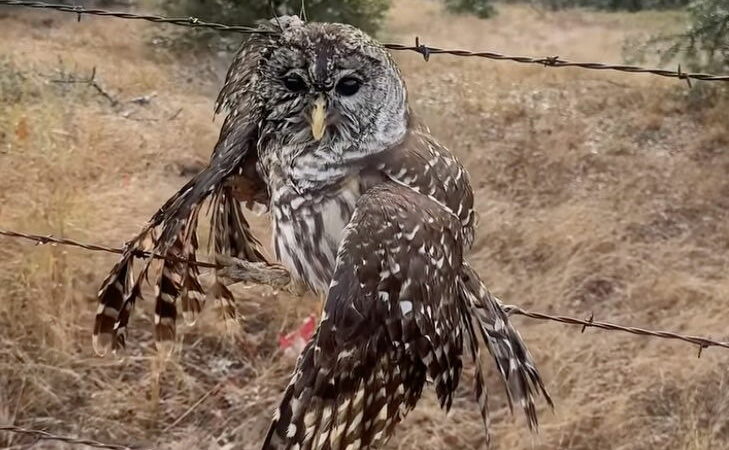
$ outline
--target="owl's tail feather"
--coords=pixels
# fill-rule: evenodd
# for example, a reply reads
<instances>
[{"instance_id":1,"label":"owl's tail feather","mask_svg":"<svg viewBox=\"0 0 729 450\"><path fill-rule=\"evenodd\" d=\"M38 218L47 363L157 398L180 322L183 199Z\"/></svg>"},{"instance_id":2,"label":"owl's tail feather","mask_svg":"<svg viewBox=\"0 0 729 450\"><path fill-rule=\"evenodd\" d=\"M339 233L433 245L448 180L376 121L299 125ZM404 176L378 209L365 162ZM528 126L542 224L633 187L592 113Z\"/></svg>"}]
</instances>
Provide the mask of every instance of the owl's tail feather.
<instances>
[{"instance_id":1,"label":"owl's tail feather","mask_svg":"<svg viewBox=\"0 0 729 450\"><path fill-rule=\"evenodd\" d=\"M205 294L200 279L200 272L199 268L195 263L197 262L196 253L199 245L197 233L197 226L200 209L202 205L197 205L193 210L187 226L181 240L178 240L177 247L181 250L180 257L187 262L182 263L181 272L180 292L179 294L183 318L188 325L194 324L205 302Z\"/></svg>"},{"instance_id":2,"label":"owl's tail feather","mask_svg":"<svg viewBox=\"0 0 729 450\"><path fill-rule=\"evenodd\" d=\"M224 190L229 177L251 175L243 170L253 164L246 158L255 158L259 124L262 119L262 106L253 95L258 66L264 48L271 43L271 34L253 35L242 47L230 69L216 106L216 113L228 112L208 166L189 181L154 214L136 238L129 242L124 253L103 284L99 293L99 308L94 327L94 349L101 354L123 345L124 339L117 339L117 331L125 325L135 301L140 296L139 282L146 277L149 268L148 261L142 274L135 279L133 272L134 260L140 257L140 250L152 251L163 256L181 256L192 260L198 243L194 232L201 203ZM183 314L192 321L201 308L204 297L197 268L190 264L167 262L163 263L158 276L154 278L157 293L155 334L160 338L174 337L174 319L177 315L175 305L177 298L181 299ZM227 212L223 214L229 224L216 230L216 236L227 231L235 234L228 239L237 243L229 246L235 256L254 262L266 261L257 242L252 236L238 204L227 192L217 204ZM142 243L151 238L151 247L145 247Z\"/></svg>"},{"instance_id":3,"label":"owl's tail feather","mask_svg":"<svg viewBox=\"0 0 729 450\"><path fill-rule=\"evenodd\" d=\"M124 347L126 340L126 328L137 299L142 299L141 285L143 281L148 281L151 260L146 261L137 275L135 277L135 265L136 251L149 251L153 245L153 230L147 230L133 241L127 244L125 252L120 260L112 269L102 285L98 293L99 305L95 318L92 340L93 347L96 353L103 356L110 350L115 351Z\"/></svg>"},{"instance_id":4,"label":"owl's tail feather","mask_svg":"<svg viewBox=\"0 0 729 450\"><path fill-rule=\"evenodd\" d=\"M233 187L224 185L218 188L213 195L211 203L212 225L210 231L209 245L215 254L233 257L253 262L265 262L266 259L260 248L260 244L250 231L250 227L244 216L239 202L235 197ZM220 305L224 321L232 324L236 319L236 314L234 300L232 294L222 281L217 270L210 290L213 297Z\"/></svg>"},{"instance_id":5,"label":"owl's tail feather","mask_svg":"<svg viewBox=\"0 0 729 450\"><path fill-rule=\"evenodd\" d=\"M333 364L321 363L323 358L316 359L316 337L306 347L299 358L296 370L277 410L262 446L262 450L273 450L299 448L304 449L330 449L334 450L378 448L387 441L394 428L415 405L425 383L427 369L421 362L405 357L403 352L384 353L378 356L352 351L332 359Z\"/></svg>"},{"instance_id":6,"label":"owl's tail feather","mask_svg":"<svg viewBox=\"0 0 729 450\"><path fill-rule=\"evenodd\" d=\"M95 318L92 343L96 353L103 356L111 349L117 349L119 340L115 325L119 318L128 317L134 302L133 298L137 295L133 287L138 284L133 280L134 260L133 255L129 254L124 256L114 267L103 283L98 295L99 303ZM124 330L121 330L123 336Z\"/></svg>"},{"instance_id":7,"label":"owl's tail feather","mask_svg":"<svg viewBox=\"0 0 729 450\"><path fill-rule=\"evenodd\" d=\"M166 254L174 258L163 260L155 283L155 314L154 318L155 330L154 336L158 350L168 352L172 351L176 333L176 325L178 313L176 304L179 297L181 305L183 316L187 322L194 322L198 312L202 310L202 303L205 297L199 278L199 269L194 265L198 245L197 232L197 224L200 205L192 209L190 217L184 230L177 238Z\"/></svg>"},{"instance_id":8,"label":"owl's tail feather","mask_svg":"<svg viewBox=\"0 0 729 450\"><path fill-rule=\"evenodd\" d=\"M518 332L511 324L507 315L498 299L493 297L473 269L466 265L459 284L461 300L465 306L469 317L464 319L472 353L476 364L476 392L485 424L488 427L488 415L487 398L483 374L479 358L479 346L482 339L493 358L504 383L512 412L514 403L518 403L525 412L530 429L537 430L538 421L534 399L541 394L552 408L553 403L546 389L532 357Z\"/></svg>"},{"instance_id":9,"label":"owl's tail feather","mask_svg":"<svg viewBox=\"0 0 729 450\"><path fill-rule=\"evenodd\" d=\"M116 351L124 348L126 341L126 328L132 311L137 300L142 298L142 281L153 282L155 298L154 333L158 347L170 347L162 343L174 341L177 316L176 300L180 297L185 318L192 317L201 310L204 295L199 278L200 274L197 266L184 261L195 261L198 244L196 229L200 207L192 208L186 226L166 250L161 246L155 228L146 229L136 238L128 244L121 260L114 267L99 291L99 308L97 312L93 334L93 347L97 354L104 355L110 350ZM140 252L150 251L174 258L162 260L140 256ZM135 277L134 268L136 258L144 260L141 271Z\"/></svg>"}]
</instances>

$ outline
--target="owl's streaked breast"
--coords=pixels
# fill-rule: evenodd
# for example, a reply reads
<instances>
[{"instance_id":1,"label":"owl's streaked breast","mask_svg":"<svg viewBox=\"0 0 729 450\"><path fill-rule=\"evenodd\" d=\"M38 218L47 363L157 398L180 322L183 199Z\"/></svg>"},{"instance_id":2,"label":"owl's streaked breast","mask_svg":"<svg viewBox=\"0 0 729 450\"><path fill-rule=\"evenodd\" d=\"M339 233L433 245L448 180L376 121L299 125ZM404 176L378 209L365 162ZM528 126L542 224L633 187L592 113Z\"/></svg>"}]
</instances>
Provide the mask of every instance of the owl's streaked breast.
<instances>
[{"instance_id":1,"label":"owl's streaked breast","mask_svg":"<svg viewBox=\"0 0 729 450\"><path fill-rule=\"evenodd\" d=\"M302 195L289 184L284 184L273 190L271 198L271 210L273 217L273 241L276 257L298 278L304 282L315 292L322 294L327 292L333 274L337 252L344 230L354 211L356 201L361 195L360 182L351 177L348 181L324 191Z\"/></svg>"}]
</instances>

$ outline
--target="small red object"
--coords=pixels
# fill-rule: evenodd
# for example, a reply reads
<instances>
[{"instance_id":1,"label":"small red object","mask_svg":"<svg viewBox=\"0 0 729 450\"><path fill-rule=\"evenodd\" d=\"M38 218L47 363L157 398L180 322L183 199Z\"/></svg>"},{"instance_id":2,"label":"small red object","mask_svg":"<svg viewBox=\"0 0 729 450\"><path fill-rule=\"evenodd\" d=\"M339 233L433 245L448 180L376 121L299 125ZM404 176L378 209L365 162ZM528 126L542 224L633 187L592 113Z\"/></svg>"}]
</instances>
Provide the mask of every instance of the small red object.
<instances>
[{"instance_id":1,"label":"small red object","mask_svg":"<svg viewBox=\"0 0 729 450\"><path fill-rule=\"evenodd\" d=\"M279 348L284 351L291 350L298 354L313 335L316 328L316 316L312 313L302 324L299 328L287 334L279 336Z\"/></svg>"}]
</instances>

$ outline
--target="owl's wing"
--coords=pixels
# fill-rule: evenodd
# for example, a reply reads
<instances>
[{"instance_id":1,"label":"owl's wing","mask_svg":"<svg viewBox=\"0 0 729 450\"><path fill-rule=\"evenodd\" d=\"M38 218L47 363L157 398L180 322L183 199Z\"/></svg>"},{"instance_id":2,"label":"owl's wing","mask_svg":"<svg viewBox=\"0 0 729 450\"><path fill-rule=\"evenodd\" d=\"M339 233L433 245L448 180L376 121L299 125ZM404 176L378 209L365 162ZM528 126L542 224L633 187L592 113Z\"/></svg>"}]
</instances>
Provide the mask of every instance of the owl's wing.
<instances>
[{"instance_id":1,"label":"owl's wing","mask_svg":"<svg viewBox=\"0 0 729 450\"><path fill-rule=\"evenodd\" d=\"M195 265L167 259L156 267L140 257L140 251L150 251L168 257L194 261L198 245L196 228L202 203L212 197L212 218L210 244L217 253L233 256L251 261L265 261L259 244L252 234L236 197L240 197L230 179L236 177L247 177L250 186L261 187L255 167L259 124L262 118L262 104L256 96L257 68L264 49L276 39L274 34L255 34L246 40L231 66L216 106L216 112L228 111L208 166L187 183L158 210L139 234L127 244L125 253L106 278L98 294L99 302L93 333L94 348L99 355L124 346L128 320L135 303L140 296L142 282L150 277L155 287L155 336L158 342L174 339L177 313L176 302L180 299L184 315L193 320L205 297L198 277L200 272ZM217 279L212 288L214 294L232 308L232 295ZM135 275L134 262L142 264L141 272ZM259 192L252 197L260 198Z\"/></svg>"},{"instance_id":2,"label":"owl's wing","mask_svg":"<svg viewBox=\"0 0 729 450\"><path fill-rule=\"evenodd\" d=\"M433 380L442 406L449 407L460 374L463 343L457 286L463 246L460 221L435 201L406 187L392 183L385 183L372 188L359 199L339 249L334 276L327 297L322 320L314 338L304 350L265 440L264 449L295 448L359 449L382 442L390 435L394 427L417 402L427 377Z\"/></svg>"}]
</instances>

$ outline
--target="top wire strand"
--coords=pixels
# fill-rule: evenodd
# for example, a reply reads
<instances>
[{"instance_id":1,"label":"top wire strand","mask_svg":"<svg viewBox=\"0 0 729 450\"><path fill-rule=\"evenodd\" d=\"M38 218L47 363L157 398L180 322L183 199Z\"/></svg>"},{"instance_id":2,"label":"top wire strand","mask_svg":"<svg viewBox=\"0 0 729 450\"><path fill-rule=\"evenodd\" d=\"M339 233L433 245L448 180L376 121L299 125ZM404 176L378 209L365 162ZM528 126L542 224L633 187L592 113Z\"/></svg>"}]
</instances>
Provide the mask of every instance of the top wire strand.
<instances>
[{"instance_id":1,"label":"top wire strand","mask_svg":"<svg viewBox=\"0 0 729 450\"><path fill-rule=\"evenodd\" d=\"M650 68L630 65L610 64L595 62L577 62L565 60L557 56L539 57L518 56L486 51L475 51L455 49L446 49L424 45L417 37L414 45L405 45L397 43L390 43L382 44L387 48L394 51L412 51L421 54L427 62L431 55L442 54L464 57L476 57L502 61L509 61L525 64L535 64L547 67L576 67L584 69L617 71L627 73L645 73L659 76L686 80L690 85L690 80L711 81L722 81L729 82L729 75L718 75L705 73L683 72L679 66L677 71L657 68ZM24 0L0 0L0 5L19 6L33 8L48 9L77 14L79 18L84 14L102 16L107 16L125 19L143 20L158 23L164 23L182 26L213 29L222 32L253 33L272 33L270 31L248 26L232 26L218 23L206 22L193 17L181 18L174 18L152 15L141 15L125 12L116 12L98 9L88 9L83 7Z\"/></svg>"},{"instance_id":2,"label":"top wire strand","mask_svg":"<svg viewBox=\"0 0 729 450\"><path fill-rule=\"evenodd\" d=\"M157 23L164 23L181 26L200 28L207 28L222 32L234 32L247 34L256 33L271 33L271 31L261 29L257 27L241 26L233 26L211 22L206 22L194 17L180 17L176 18L153 15L141 15L124 12L117 12L98 9L88 9L80 6L76 6L60 4L53 4L36 1L14 0L0 0L0 4L42 9L50 9L70 13L74 13L79 15L79 21L81 15L91 15L113 17L134 20L142 20Z\"/></svg>"}]
</instances>

